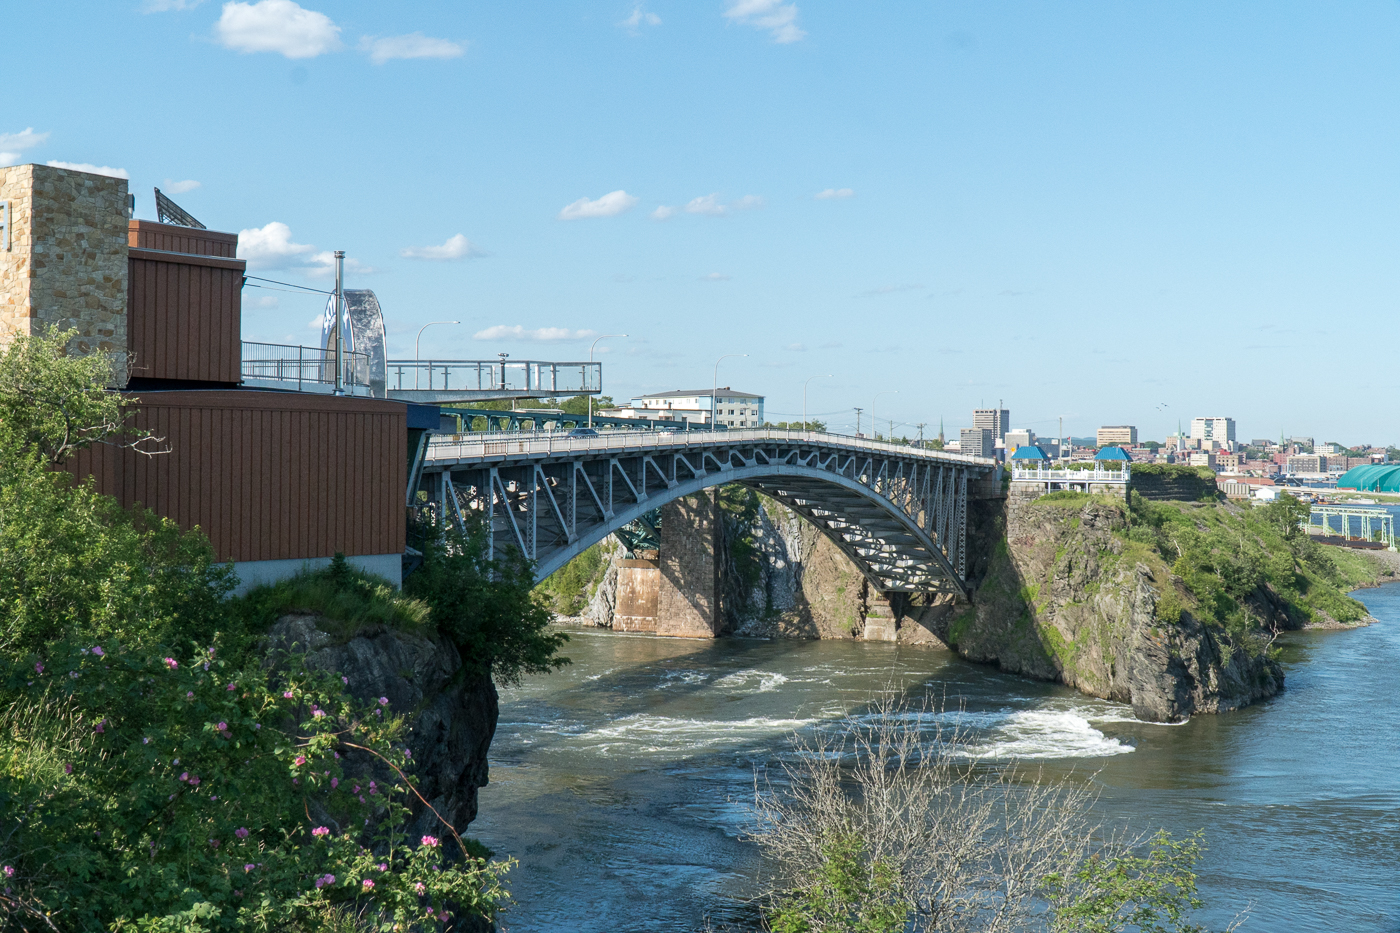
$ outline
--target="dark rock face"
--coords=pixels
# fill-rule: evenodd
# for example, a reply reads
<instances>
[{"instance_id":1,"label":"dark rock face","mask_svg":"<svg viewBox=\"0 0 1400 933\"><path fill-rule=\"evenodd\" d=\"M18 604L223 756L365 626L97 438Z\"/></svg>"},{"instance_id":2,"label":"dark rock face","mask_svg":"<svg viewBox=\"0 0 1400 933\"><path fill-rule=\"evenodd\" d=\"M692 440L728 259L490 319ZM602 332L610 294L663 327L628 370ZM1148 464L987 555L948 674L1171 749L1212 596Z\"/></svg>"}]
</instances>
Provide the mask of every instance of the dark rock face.
<instances>
[{"instance_id":1,"label":"dark rock face","mask_svg":"<svg viewBox=\"0 0 1400 933\"><path fill-rule=\"evenodd\" d=\"M934 614L922 623L969 660L998 665L1003 670L1040 679L1060 681L1088 694L1131 704L1140 719L1163 722L1181 721L1194 713L1233 710L1273 695L1284 685L1280 665L1237 644L1221 627L1202 624L1187 611L1167 622L1157 610L1169 588L1173 606L1190 605L1189 597L1156 553L1129 552L1115 532L1127 525L1123 507L1100 501L1050 501L1009 502L1004 515L1005 540L994 547L971 606L963 604L958 612Z\"/></svg>"},{"instance_id":2,"label":"dark rock face","mask_svg":"<svg viewBox=\"0 0 1400 933\"><path fill-rule=\"evenodd\" d=\"M320 627L316 616L288 615L279 620L269 632L269 649L306 652L308 667L340 673L349 679L348 689L355 698L368 704L388 697L390 710L408 715L410 730L408 740L420 792L443 819L462 834L477 814L478 789L488 783L487 756L498 718L498 696L490 677L464 669L455 646L412 634L375 627L343 642ZM443 831L439 821L427 807L413 800L413 819L407 829L409 839ZM347 763L387 779L390 775L385 765L360 754Z\"/></svg>"}]
</instances>

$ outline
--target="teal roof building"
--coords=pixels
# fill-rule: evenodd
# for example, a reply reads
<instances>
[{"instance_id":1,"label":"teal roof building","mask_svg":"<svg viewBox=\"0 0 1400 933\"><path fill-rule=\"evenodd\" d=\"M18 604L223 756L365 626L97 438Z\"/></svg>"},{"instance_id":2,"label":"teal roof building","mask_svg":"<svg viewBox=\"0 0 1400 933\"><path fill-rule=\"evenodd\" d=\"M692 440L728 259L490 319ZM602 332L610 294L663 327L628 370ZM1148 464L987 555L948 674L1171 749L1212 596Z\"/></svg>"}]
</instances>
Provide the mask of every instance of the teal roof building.
<instances>
[{"instance_id":1,"label":"teal roof building","mask_svg":"<svg viewBox=\"0 0 1400 933\"><path fill-rule=\"evenodd\" d=\"M1336 486L1340 489L1353 489L1357 491L1376 492L1400 492L1400 464L1379 463L1359 466L1351 469L1338 478Z\"/></svg>"}]
</instances>

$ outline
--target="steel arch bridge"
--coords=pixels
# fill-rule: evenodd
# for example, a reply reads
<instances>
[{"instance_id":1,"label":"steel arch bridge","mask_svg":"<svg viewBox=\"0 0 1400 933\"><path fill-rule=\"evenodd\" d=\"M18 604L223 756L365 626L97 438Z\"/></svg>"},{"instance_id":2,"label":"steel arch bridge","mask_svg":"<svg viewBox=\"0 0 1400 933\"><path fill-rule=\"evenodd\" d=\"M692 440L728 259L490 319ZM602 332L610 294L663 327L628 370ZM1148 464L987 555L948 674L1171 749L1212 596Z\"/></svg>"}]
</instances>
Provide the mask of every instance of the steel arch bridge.
<instances>
[{"instance_id":1,"label":"steel arch bridge","mask_svg":"<svg viewBox=\"0 0 1400 933\"><path fill-rule=\"evenodd\" d=\"M883 592L929 592L949 589L966 596L968 499L992 495L999 466L992 460L820 432L765 430L674 433L621 432L589 437L554 435L437 436L423 439L410 476L410 498L421 489L444 517L462 523L470 512L486 519L493 549L510 545L536 562L538 579L545 578L593 544L665 503L719 485L740 484L763 492L809 520L851 558L875 588Z\"/></svg>"}]
</instances>

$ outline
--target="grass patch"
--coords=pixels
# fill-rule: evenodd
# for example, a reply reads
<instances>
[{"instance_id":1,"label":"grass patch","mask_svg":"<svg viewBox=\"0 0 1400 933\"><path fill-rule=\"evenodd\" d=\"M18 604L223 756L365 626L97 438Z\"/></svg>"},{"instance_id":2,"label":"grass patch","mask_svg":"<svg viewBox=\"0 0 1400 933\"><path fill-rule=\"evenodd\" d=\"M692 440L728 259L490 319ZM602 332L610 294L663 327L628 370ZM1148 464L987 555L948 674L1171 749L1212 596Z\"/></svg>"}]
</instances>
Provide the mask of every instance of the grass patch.
<instances>
[{"instance_id":1,"label":"grass patch","mask_svg":"<svg viewBox=\"0 0 1400 933\"><path fill-rule=\"evenodd\" d=\"M319 627L334 637L348 640L368 628L379 626L425 634L430 627L430 610L425 602L404 595L388 581L350 566L342 554L337 553L329 566L319 570L305 571L285 580L252 589L243 599L253 619L266 625L285 614L306 614L321 616L326 622Z\"/></svg>"}]
</instances>

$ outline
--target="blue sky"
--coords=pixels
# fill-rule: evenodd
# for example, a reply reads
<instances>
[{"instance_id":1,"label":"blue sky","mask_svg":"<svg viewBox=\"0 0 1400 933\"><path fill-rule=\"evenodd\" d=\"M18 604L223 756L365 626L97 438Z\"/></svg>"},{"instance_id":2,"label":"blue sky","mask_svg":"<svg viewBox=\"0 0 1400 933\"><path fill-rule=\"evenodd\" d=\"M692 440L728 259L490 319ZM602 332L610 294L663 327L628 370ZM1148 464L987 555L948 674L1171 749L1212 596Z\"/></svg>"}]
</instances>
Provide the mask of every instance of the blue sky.
<instances>
[{"instance_id":1,"label":"blue sky","mask_svg":"<svg viewBox=\"0 0 1400 933\"><path fill-rule=\"evenodd\" d=\"M259 275L325 285L324 250L348 251L348 286L374 288L387 314L392 355L412 355L415 330L429 320L462 320L424 334L424 357L585 359L592 334L630 333L599 345L609 394L708 386L721 353L720 383L766 394L771 420L798 415L810 375L809 410L848 430L857 405L899 425L967 426L971 408L1003 399L1016 427L1087 434L1100 424L1132 423L1157 440L1194 415L1233 415L1243 437L1308 434L1348 442L1400 442L1394 369L1387 353L1397 294L1400 202L1400 3L832 3L737 0L462 3L112 1L14 4L5 15L11 93L0 119L0 159L104 166L126 172L147 218L156 184L213 229L245 231L244 250ZM316 297L246 291L244 338L315 343Z\"/></svg>"}]
</instances>

